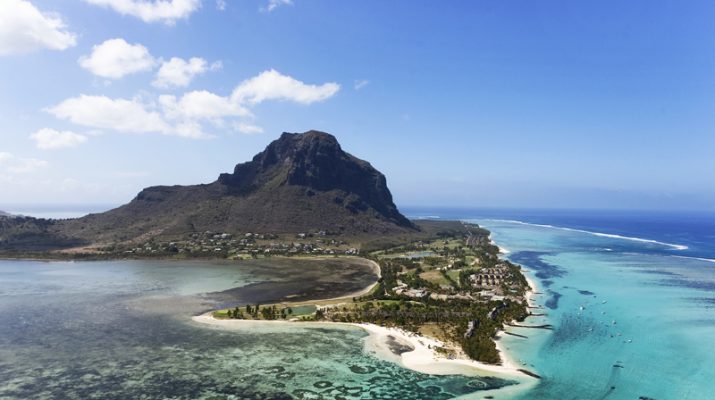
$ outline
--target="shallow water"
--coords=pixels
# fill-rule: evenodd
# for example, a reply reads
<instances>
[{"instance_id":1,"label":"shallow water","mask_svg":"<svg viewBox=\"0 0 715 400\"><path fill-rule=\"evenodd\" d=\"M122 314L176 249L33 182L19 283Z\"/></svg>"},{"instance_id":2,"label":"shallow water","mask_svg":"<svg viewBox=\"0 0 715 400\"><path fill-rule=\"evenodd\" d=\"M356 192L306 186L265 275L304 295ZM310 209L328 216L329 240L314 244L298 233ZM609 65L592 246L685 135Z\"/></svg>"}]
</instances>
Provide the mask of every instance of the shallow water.
<instances>
[{"instance_id":1,"label":"shallow water","mask_svg":"<svg viewBox=\"0 0 715 400\"><path fill-rule=\"evenodd\" d=\"M482 399L488 394L480 390L509 384L502 380L457 376L435 377L409 371L365 353L361 344L366 334L358 328L285 326L246 332L215 329L191 322L189 317L215 307L292 298L330 297L364 288L375 279L366 267L346 272L342 266L325 264L309 267L295 262L229 263L136 261L59 263L0 260L0 399L80 399L169 398L173 399L316 398L444 399L459 396ZM711 399L715 384L715 263L705 260L715 258L715 225L712 218L616 215L610 216L521 215L517 213L484 216L477 221L492 230L495 241L510 251L507 257L527 267L539 287L534 313L547 314L526 320L530 325L553 324L554 331L512 327L508 331L528 337L505 336L502 341L514 357L544 378L527 394L512 394L515 385L489 394L498 399ZM475 215L465 212L447 217L469 218ZM599 236L578 230L624 236Z\"/></svg>"},{"instance_id":2,"label":"shallow water","mask_svg":"<svg viewBox=\"0 0 715 400\"><path fill-rule=\"evenodd\" d=\"M494 219L479 219L479 223L491 230L493 239L510 251L508 258L527 267L530 275L541 288L535 302L540 308L531 311L548 315L527 319L529 325L553 324L554 331L511 327L510 332L525 335L528 339L508 335L502 340L514 357L545 378L523 399L711 399L715 390L715 333L715 263L688 257L691 250L704 255L712 254L702 241L673 246L669 241L662 244L633 239L652 238L646 231L633 238L623 238ZM632 226L630 234L639 234ZM604 225L598 232L609 231Z\"/></svg>"},{"instance_id":3,"label":"shallow water","mask_svg":"<svg viewBox=\"0 0 715 400\"><path fill-rule=\"evenodd\" d=\"M504 380L458 376L431 376L411 371L364 353L362 343L366 333L353 327L309 328L290 326L239 332L216 329L192 322L190 317L213 307L235 304L274 301L289 295L326 297L363 289L376 278L365 265L346 271L344 265L329 262L307 265L290 261L242 263L127 261L66 263L62 262L0 261L0 398L5 399L127 399L262 399L340 399L355 398L378 399L447 399L509 384Z\"/></svg>"}]
</instances>

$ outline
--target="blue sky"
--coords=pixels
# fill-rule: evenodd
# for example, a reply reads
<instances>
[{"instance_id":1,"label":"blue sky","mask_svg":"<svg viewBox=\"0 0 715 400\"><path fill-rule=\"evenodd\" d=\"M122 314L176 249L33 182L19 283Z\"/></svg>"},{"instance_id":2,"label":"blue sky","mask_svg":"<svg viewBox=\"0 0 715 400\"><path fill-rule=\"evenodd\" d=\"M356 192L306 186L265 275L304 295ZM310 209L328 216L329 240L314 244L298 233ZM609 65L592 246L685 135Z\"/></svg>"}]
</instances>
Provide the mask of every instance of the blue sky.
<instances>
[{"instance_id":1,"label":"blue sky","mask_svg":"<svg viewBox=\"0 0 715 400\"><path fill-rule=\"evenodd\" d=\"M324 130L336 135L346 150L370 162L385 174L398 206L715 209L715 131L715 2L601 1L456 1L452 2L400 1L173 0L161 3L132 0L2 0L0 14L0 208L29 204L120 204L128 201L143 187L153 185L206 183L251 157L284 131Z\"/></svg>"}]
</instances>

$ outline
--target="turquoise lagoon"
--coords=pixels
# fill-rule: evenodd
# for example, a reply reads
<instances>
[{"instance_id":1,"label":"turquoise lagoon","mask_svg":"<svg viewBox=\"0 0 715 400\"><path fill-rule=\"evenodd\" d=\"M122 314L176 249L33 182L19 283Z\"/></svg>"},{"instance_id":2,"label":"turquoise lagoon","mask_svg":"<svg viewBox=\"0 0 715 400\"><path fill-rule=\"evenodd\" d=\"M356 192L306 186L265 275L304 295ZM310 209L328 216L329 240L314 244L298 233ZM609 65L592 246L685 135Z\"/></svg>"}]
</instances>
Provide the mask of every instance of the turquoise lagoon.
<instances>
[{"instance_id":1,"label":"turquoise lagoon","mask_svg":"<svg viewBox=\"0 0 715 400\"><path fill-rule=\"evenodd\" d=\"M551 325L553 330L510 327L501 341L511 358L543 378L526 390L514 380L472 376L431 376L410 371L366 352L362 342L367 334L358 328L320 325L313 327L286 325L256 329L250 332L218 329L192 322L190 317L214 308L291 298L329 297L362 289L375 279L368 267L346 271L342 265L321 264L310 267L289 262L229 263L135 261L75 262L0 261L0 399L353 399L579 399L688 400L713 398L715 383L715 262L715 224L712 219L650 216L640 221L627 216L586 216L499 214L464 212L445 214L449 218L471 219L490 229L495 242L509 251L505 256L525 267L528 275L538 286L531 310L537 315L526 320L524 325Z\"/></svg>"},{"instance_id":2,"label":"turquoise lagoon","mask_svg":"<svg viewBox=\"0 0 715 400\"><path fill-rule=\"evenodd\" d=\"M461 376L432 376L411 371L367 353L363 348L364 331L355 327L318 325L306 327L288 324L244 331L221 330L191 321L191 317L213 308L248 303L264 303L285 297L298 298L328 297L357 291L371 284L377 278L365 265L351 268L332 262L308 265L286 261L230 263L140 261L73 262L0 261L0 399L409 399L446 399L463 396L474 398L475 394L513 384L509 380Z\"/></svg>"},{"instance_id":3,"label":"turquoise lagoon","mask_svg":"<svg viewBox=\"0 0 715 400\"><path fill-rule=\"evenodd\" d=\"M628 234L640 234L645 236L626 236L619 225L594 227L598 231L588 231L589 226L557 218L542 218L539 223L492 219L474 220L491 230L493 240L508 251L507 258L528 268L526 273L538 286L532 313L546 315L528 318L526 325L552 324L553 331L530 328L509 328L507 331L529 337L506 336L501 340L514 359L544 377L536 387L517 399L667 399L680 400L713 399L715 391L715 263L703 256L711 254L713 229L697 235L686 232L662 232L673 227L663 223L659 236L655 231L657 224L632 227ZM543 220L563 222L566 226L544 224ZM679 239L687 244L665 241ZM601 234L620 231L619 235Z\"/></svg>"}]
</instances>

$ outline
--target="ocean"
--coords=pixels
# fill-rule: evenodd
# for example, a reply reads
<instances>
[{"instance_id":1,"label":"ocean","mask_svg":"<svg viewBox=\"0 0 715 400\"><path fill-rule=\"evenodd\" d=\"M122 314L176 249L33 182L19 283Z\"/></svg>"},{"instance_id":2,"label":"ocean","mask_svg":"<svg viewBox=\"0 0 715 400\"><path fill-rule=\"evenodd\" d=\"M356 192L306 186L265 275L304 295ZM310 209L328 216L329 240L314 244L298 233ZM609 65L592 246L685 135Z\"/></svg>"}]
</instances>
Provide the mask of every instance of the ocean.
<instances>
[{"instance_id":1,"label":"ocean","mask_svg":"<svg viewBox=\"0 0 715 400\"><path fill-rule=\"evenodd\" d=\"M509 331L526 337L508 335L501 339L513 358L543 378L535 388L516 398L527 399L667 399L680 400L711 399L715 390L715 244L715 215L704 213L573 211L466 210L441 212L430 209L429 215L466 219L478 223L492 231L492 239L505 250L508 259L525 267L528 275L538 286L533 313L541 315L527 319L525 325L552 324L553 330L509 327Z\"/></svg>"},{"instance_id":2,"label":"ocean","mask_svg":"<svg viewBox=\"0 0 715 400\"><path fill-rule=\"evenodd\" d=\"M215 262L172 262L144 261L75 262L0 261L0 399L102 398L107 399L412 399L485 398L484 389L506 388L488 393L496 399L711 399L715 390L715 248L715 217L709 214L641 212L494 210L430 210L406 210L411 217L471 220L492 230L492 239L505 250L504 256L524 266L526 274L538 285L531 316L524 325L551 325L554 329L508 327L510 334L500 339L512 358L543 378L534 387L514 395L510 381L469 376L431 376L410 371L364 352L365 331L350 327L279 327L251 332L226 331L192 323L190 316L233 302L266 302L293 294L316 295L315 286L346 291L367 285L371 278L368 271L322 284L319 277L334 276L322 267L252 265Z\"/></svg>"}]
</instances>

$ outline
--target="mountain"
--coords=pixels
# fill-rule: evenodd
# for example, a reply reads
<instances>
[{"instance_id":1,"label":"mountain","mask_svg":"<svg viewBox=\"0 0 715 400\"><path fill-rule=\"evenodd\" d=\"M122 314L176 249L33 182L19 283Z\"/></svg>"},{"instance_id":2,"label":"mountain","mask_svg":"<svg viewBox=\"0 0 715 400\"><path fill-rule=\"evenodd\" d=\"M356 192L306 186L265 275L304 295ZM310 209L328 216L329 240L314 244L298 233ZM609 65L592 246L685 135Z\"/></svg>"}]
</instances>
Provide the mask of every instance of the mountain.
<instances>
[{"instance_id":1,"label":"mountain","mask_svg":"<svg viewBox=\"0 0 715 400\"><path fill-rule=\"evenodd\" d=\"M146 240L152 237L177 237L194 232L260 233L289 234L325 231L332 234L354 237L381 236L416 232L420 230L399 212L387 187L385 176L368 163L345 152L334 136L323 132L311 131L303 133L284 133L250 161L236 165L233 172L221 174L213 183L188 186L157 186L144 189L129 203L113 210L76 219L44 222L47 233L68 242L80 240L88 244L100 244Z\"/></svg>"}]
</instances>

